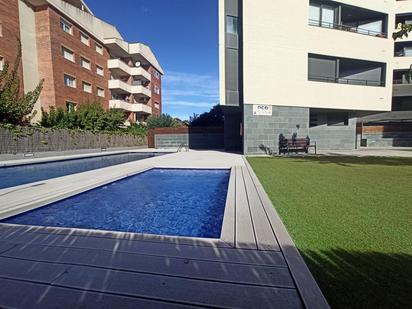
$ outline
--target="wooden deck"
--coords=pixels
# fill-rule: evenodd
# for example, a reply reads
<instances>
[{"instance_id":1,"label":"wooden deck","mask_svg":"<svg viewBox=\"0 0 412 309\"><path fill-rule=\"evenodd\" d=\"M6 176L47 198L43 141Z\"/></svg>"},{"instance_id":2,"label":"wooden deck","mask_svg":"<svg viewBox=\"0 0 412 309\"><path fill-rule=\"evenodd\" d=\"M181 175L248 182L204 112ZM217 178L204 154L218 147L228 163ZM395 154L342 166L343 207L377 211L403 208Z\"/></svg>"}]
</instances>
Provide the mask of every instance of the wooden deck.
<instances>
[{"instance_id":1,"label":"wooden deck","mask_svg":"<svg viewBox=\"0 0 412 309\"><path fill-rule=\"evenodd\" d=\"M0 224L0 307L35 308L146 308L171 307L266 308L329 308L326 302L254 173L246 161L244 165L232 167L221 239L186 238L72 229L61 229Z\"/></svg>"}]
</instances>

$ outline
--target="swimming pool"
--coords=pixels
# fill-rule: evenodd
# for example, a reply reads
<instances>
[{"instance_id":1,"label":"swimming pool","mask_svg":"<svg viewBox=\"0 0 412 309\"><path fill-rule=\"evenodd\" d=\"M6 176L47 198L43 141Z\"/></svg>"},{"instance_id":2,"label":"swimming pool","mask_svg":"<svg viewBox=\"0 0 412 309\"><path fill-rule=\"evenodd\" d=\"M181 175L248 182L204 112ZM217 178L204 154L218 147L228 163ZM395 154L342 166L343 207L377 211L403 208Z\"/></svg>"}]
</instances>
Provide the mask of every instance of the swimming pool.
<instances>
[{"instance_id":1,"label":"swimming pool","mask_svg":"<svg viewBox=\"0 0 412 309\"><path fill-rule=\"evenodd\" d=\"M230 170L169 169L159 169L155 168L137 175L131 176L28 212L0 221L6 223L41 226L92 229L112 231L195 237L220 238L229 180Z\"/></svg>"},{"instance_id":2,"label":"swimming pool","mask_svg":"<svg viewBox=\"0 0 412 309\"><path fill-rule=\"evenodd\" d=\"M31 164L6 167L0 167L0 189L6 188L39 181L63 176L87 171L101 168L116 165L160 155L160 153L125 153L74 159L64 160L51 162Z\"/></svg>"}]
</instances>

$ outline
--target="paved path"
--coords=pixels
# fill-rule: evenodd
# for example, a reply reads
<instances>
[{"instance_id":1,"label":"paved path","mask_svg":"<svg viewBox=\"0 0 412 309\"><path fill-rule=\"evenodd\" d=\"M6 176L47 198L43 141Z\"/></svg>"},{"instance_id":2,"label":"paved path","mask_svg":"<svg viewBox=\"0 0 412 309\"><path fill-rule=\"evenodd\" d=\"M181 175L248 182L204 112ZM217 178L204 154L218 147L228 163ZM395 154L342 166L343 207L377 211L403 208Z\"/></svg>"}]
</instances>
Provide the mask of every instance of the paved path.
<instances>
[{"instance_id":1,"label":"paved path","mask_svg":"<svg viewBox=\"0 0 412 309\"><path fill-rule=\"evenodd\" d=\"M0 224L0 307L35 308L114 308L203 307L238 308L328 308L327 303L298 252L260 183L248 164L241 155L209 151L193 151L162 156L44 181L39 185L27 185L0 190L0 216L5 217L23 210L31 209L129 175L137 173L152 167L231 168L231 173L221 237L217 239L175 237L87 230L38 227Z\"/></svg>"}]
</instances>

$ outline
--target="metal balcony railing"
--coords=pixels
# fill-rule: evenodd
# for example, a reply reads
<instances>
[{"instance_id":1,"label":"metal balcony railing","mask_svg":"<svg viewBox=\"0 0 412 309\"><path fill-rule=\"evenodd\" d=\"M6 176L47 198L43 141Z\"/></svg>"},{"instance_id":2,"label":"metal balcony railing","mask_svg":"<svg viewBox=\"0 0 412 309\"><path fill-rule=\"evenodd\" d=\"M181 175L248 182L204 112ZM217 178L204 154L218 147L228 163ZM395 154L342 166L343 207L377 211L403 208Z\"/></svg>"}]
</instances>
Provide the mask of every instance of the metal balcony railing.
<instances>
[{"instance_id":1,"label":"metal balcony railing","mask_svg":"<svg viewBox=\"0 0 412 309\"><path fill-rule=\"evenodd\" d=\"M380 87L384 87L386 82L382 81L365 80L361 79L354 79L335 77L337 78L323 76L313 75L309 75L308 78L311 81L315 81L333 83L345 84L352 85L371 86Z\"/></svg>"},{"instance_id":2,"label":"metal balcony railing","mask_svg":"<svg viewBox=\"0 0 412 309\"><path fill-rule=\"evenodd\" d=\"M314 26L338 30L350 32L361 34L371 36L383 38L387 38L387 33L374 31L372 30L364 29L360 27L357 27L340 24L333 23L316 20L309 19L309 24L310 26Z\"/></svg>"},{"instance_id":3,"label":"metal balcony railing","mask_svg":"<svg viewBox=\"0 0 412 309\"><path fill-rule=\"evenodd\" d=\"M409 83L406 79L394 79L393 82L394 85L411 85L412 87L412 79Z\"/></svg>"}]
</instances>

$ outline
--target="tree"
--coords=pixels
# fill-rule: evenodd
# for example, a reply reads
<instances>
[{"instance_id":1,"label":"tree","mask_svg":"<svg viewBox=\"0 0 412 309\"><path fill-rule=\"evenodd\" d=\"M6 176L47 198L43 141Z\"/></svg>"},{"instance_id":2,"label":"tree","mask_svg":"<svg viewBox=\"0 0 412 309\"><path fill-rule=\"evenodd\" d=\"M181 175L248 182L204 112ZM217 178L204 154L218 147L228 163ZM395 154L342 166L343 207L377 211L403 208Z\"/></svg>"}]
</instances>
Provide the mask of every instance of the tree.
<instances>
[{"instance_id":1,"label":"tree","mask_svg":"<svg viewBox=\"0 0 412 309\"><path fill-rule=\"evenodd\" d=\"M204 127L213 126L223 126L224 120L224 115L222 110L220 106L219 105L215 105L209 112L206 112L200 115L195 114L191 117L190 118L190 126L198 127L200 126Z\"/></svg>"},{"instance_id":2,"label":"tree","mask_svg":"<svg viewBox=\"0 0 412 309\"><path fill-rule=\"evenodd\" d=\"M150 116L147 121L147 125L149 129L159 128L166 127L181 127L183 123L179 123L176 119L171 116L167 114L163 114L159 116Z\"/></svg>"},{"instance_id":3,"label":"tree","mask_svg":"<svg viewBox=\"0 0 412 309\"><path fill-rule=\"evenodd\" d=\"M0 73L0 123L8 123L16 125L24 124L29 121L28 115L33 111L34 106L40 95L44 80L41 80L35 89L25 94L21 94L20 87L21 83L18 74L21 62L22 51L20 39L17 39L18 43L17 55L12 70L10 67L10 63L6 61L3 69Z\"/></svg>"}]
</instances>

